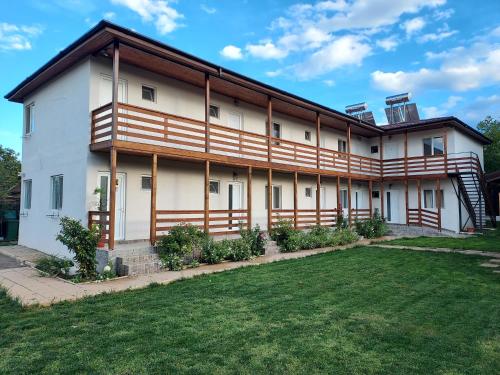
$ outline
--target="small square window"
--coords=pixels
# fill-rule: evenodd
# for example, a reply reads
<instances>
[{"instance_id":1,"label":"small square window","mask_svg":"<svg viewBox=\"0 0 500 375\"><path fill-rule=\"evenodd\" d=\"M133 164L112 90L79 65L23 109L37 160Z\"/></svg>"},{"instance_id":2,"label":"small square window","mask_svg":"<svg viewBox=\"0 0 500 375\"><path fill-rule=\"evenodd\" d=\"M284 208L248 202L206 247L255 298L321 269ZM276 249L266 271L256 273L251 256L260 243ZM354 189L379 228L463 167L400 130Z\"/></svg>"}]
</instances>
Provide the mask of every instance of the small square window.
<instances>
[{"instance_id":1,"label":"small square window","mask_svg":"<svg viewBox=\"0 0 500 375\"><path fill-rule=\"evenodd\" d=\"M219 107L214 105L210 105L209 109L210 115L210 117L213 117L219 119L220 113L220 109Z\"/></svg>"},{"instance_id":2,"label":"small square window","mask_svg":"<svg viewBox=\"0 0 500 375\"><path fill-rule=\"evenodd\" d=\"M310 187L306 187L305 190L305 196L309 198L312 197L312 188Z\"/></svg>"},{"instance_id":3,"label":"small square window","mask_svg":"<svg viewBox=\"0 0 500 375\"><path fill-rule=\"evenodd\" d=\"M378 146L376 145L372 146L371 147L371 153L373 154L378 153Z\"/></svg>"},{"instance_id":4,"label":"small square window","mask_svg":"<svg viewBox=\"0 0 500 375\"><path fill-rule=\"evenodd\" d=\"M220 182L215 180L211 180L210 182L209 180L209 189L211 194L219 194L220 188Z\"/></svg>"},{"instance_id":5,"label":"small square window","mask_svg":"<svg viewBox=\"0 0 500 375\"><path fill-rule=\"evenodd\" d=\"M309 131L305 131L305 140L310 141L311 141L311 132Z\"/></svg>"},{"instance_id":6,"label":"small square window","mask_svg":"<svg viewBox=\"0 0 500 375\"><path fill-rule=\"evenodd\" d=\"M372 191L372 198L380 198L380 192L378 191Z\"/></svg>"},{"instance_id":7,"label":"small square window","mask_svg":"<svg viewBox=\"0 0 500 375\"><path fill-rule=\"evenodd\" d=\"M152 177L150 176L141 176L141 188L144 190L151 190L152 182Z\"/></svg>"},{"instance_id":8,"label":"small square window","mask_svg":"<svg viewBox=\"0 0 500 375\"><path fill-rule=\"evenodd\" d=\"M145 100L153 102L157 101L156 100L156 91L154 88L147 86L142 85L142 99Z\"/></svg>"}]
</instances>

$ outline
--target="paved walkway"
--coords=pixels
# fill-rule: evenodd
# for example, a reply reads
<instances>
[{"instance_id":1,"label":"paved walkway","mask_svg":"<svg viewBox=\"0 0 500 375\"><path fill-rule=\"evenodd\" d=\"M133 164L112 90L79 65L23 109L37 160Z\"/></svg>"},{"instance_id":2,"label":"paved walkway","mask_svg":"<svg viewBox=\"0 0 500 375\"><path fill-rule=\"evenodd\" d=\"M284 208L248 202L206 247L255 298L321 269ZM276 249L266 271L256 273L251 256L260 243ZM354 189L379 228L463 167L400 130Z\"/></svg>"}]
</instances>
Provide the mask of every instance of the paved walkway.
<instances>
[{"instance_id":1,"label":"paved walkway","mask_svg":"<svg viewBox=\"0 0 500 375\"><path fill-rule=\"evenodd\" d=\"M488 252L476 250L464 250L448 248L436 248L428 247L406 246L399 245L377 244L371 244L370 246L393 249L404 249L408 250L432 252L449 253L458 253L468 255L474 255L492 258L496 258L500 259L500 252ZM379 242L379 240L376 241Z\"/></svg>"},{"instance_id":2,"label":"paved walkway","mask_svg":"<svg viewBox=\"0 0 500 375\"><path fill-rule=\"evenodd\" d=\"M0 270L0 286L6 288L10 296L16 299L23 305L47 305L67 300L74 300L88 296L92 296L108 292L113 292L146 287L152 283L166 284L180 279L189 278L204 274L209 274L248 266L252 266L284 260L301 258L317 254L346 249L361 245L369 245L371 240L362 240L346 246L301 251L292 253L281 253L258 257L248 261L234 262L228 262L212 265L203 265L196 268L179 271L163 271L158 273L119 278L108 281L76 284L58 278L46 277L42 276L37 270L31 267L23 267ZM19 260L28 264L44 254L43 253L19 246L11 246L9 250L4 249L3 253L13 255ZM387 237L386 240L394 239L394 237Z\"/></svg>"}]
</instances>

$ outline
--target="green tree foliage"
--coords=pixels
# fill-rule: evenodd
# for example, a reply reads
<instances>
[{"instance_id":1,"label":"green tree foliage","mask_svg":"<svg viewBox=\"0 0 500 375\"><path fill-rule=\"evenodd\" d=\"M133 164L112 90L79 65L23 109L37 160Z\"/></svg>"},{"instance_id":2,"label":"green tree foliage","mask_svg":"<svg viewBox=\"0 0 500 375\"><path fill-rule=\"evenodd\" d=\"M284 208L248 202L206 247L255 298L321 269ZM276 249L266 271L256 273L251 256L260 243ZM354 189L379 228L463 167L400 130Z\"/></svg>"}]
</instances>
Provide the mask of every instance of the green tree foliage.
<instances>
[{"instance_id":1,"label":"green tree foliage","mask_svg":"<svg viewBox=\"0 0 500 375\"><path fill-rule=\"evenodd\" d=\"M0 199L4 198L10 190L10 189L14 187L18 181L21 168L21 164L15 151L9 148L4 147L0 145Z\"/></svg>"},{"instance_id":2,"label":"green tree foliage","mask_svg":"<svg viewBox=\"0 0 500 375\"><path fill-rule=\"evenodd\" d=\"M494 119L490 116L488 116L478 124L476 128L493 142L489 145L484 148L484 168L487 173L495 171L500 169L500 121Z\"/></svg>"}]
</instances>

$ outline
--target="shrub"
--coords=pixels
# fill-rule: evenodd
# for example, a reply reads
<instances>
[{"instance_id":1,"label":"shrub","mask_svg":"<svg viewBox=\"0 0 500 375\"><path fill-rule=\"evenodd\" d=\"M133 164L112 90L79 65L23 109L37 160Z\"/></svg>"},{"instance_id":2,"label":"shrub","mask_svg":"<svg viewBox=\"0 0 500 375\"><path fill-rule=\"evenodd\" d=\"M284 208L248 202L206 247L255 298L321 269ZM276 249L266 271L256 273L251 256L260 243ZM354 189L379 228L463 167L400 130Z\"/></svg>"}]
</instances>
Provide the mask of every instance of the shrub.
<instances>
[{"instance_id":1,"label":"shrub","mask_svg":"<svg viewBox=\"0 0 500 375\"><path fill-rule=\"evenodd\" d=\"M298 232L294 229L291 221L287 220L279 219L277 224L271 231L271 237L279 246L291 236Z\"/></svg>"},{"instance_id":2,"label":"shrub","mask_svg":"<svg viewBox=\"0 0 500 375\"><path fill-rule=\"evenodd\" d=\"M358 234L354 231L348 228L344 229L341 229L336 231L333 237L333 242L335 243L329 246L336 246L349 244L354 242L358 240L359 238Z\"/></svg>"},{"instance_id":3,"label":"shrub","mask_svg":"<svg viewBox=\"0 0 500 375\"><path fill-rule=\"evenodd\" d=\"M265 234L261 231L259 226L257 225L252 229L245 229L241 228L240 231L241 238L242 238L250 244L252 256L256 256L263 255L265 252L266 239Z\"/></svg>"},{"instance_id":4,"label":"shrub","mask_svg":"<svg viewBox=\"0 0 500 375\"><path fill-rule=\"evenodd\" d=\"M220 263L227 257L228 253L228 249L229 245L225 241L217 242L211 238L207 238L207 240L203 242L201 253L201 257L202 261L211 264L215 264Z\"/></svg>"},{"instance_id":5,"label":"shrub","mask_svg":"<svg viewBox=\"0 0 500 375\"><path fill-rule=\"evenodd\" d=\"M298 231L293 230L285 239L283 239L279 245L282 252L294 252L300 250L303 242L303 234Z\"/></svg>"},{"instance_id":6,"label":"shrub","mask_svg":"<svg viewBox=\"0 0 500 375\"><path fill-rule=\"evenodd\" d=\"M52 276L57 276L65 278L69 277L69 272L70 268L74 266L74 264L71 260L67 259L63 259L52 256L48 257L44 257L38 260L36 264L36 268Z\"/></svg>"},{"instance_id":7,"label":"shrub","mask_svg":"<svg viewBox=\"0 0 500 375\"><path fill-rule=\"evenodd\" d=\"M108 280L116 277L116 273L114 269L114 267L111 261L103 268L103 270L97 277L98 280Z\"/></svg>"},{"instance_id":8,"label":"shrub","mask_svg":"<svg viewBox=\"0 0 500 375\"><path fill-rule=\"evenodd\" d=\"M79 273L83 279L95 278L96 274L96 251L101 235L100 229L96 226L94 226L90 229L85 228L78 220L67 217L63 217L60 221L61 229L56 239L65 245L69 250L75 254L74 258L79 266Z\"/></svg>"},{"instance_id":9,"label":"shrub","mask_svg":"<svg viewBox=\"0 0 500 375\"><path fill-rule=\"evenodd\" d=\"M356 232L360 235L368 239L373 238L380 237L386 234L387 230L387 226L377 211L372 218L362 221L356 221L355 224Z\"/></svg>"},{"instance_id":10,"label":"shrub","mask_svg":"<svg viewBox=\"0 0 500 375\"><path fill-rule=\"evenodd\" d=\"M336 228L339 229L344 229L348 227L348 223L345 219L343 214L343 210L341 208L338 212L336 223Z\"/></svg>"},{"instance_id":11,"label":"shrub","mask_svg":"<svg viewBox=\"0 0 500 375\"><path fill-rule=\"evenodd\" d=\"M157 249L160 256L175 255L182 257L195 251L200 249L202 243L206 238L207 235L196 226L188 224L173 226L168 235L164 236L157 241Z\"/></svg>"},{"instance_id":12,"label":"shrub","mask_svg":"<svg viewBox=\"0 0 500 375\"><path fill-rule=\"evenodd\" d=\"M178 271L182 270L183 266L183 257L182 259L179 255L171 254L165 254L161 256L161 259L163 266L172 271Z\"/></svg>"},{"instance_id":13,"label":"shrub","mask_svg":"<svg viewBox=\"0 0 500 375\"><path fill-rule=\"evenodd\" d=\"M228 260L236 261L247 260L252 257L252 253L251 244L243 238L239 238L241 239L227 240L229 247L227 257Z\"/></svg>"}]
</instances>

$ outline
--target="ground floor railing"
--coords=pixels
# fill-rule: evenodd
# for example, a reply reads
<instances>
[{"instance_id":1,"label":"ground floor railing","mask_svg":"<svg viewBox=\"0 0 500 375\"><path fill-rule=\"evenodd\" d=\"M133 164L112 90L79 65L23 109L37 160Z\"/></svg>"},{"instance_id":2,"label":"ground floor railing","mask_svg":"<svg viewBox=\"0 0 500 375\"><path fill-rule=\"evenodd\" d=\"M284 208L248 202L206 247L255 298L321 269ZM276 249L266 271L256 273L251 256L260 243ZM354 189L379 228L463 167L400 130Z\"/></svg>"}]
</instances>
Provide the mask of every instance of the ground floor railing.
<instances>
[{"instance_id":1,"label":"ground floor railing","mask_svg":"<svg viewBox=\"0 0 500 375\"><path fill-rule=\"evenodd\" d=\"M441 219L437 211L426 209L408 209L408 224L411 225L424 226L429 227L435 229L441 229Z\"/></svg>"},{"instance_id":2,"label":"ground floor railing","mask_svg":"<svg viewBox=\"0 0 500 375\"><path fill-rule=\"evenodd\" d=\"M104 241L109 239L109 211L89 211L88 216L88 227L91 228L94 226L98 226L101 231L101 240Z\"/></svg>"},{"instance_id":3,"label":"ground floor railing","mask_svg":"<svg viewBox=\"0 0 500 375\"><path fill-rule=\"evenodd\" d=\"M301 229L309 228L318 224L318 217L316 209L273 209L272 214L272 222L274 227L280 220L286 220L291 222L296 228ZM337 209L321 209L319 213L319 224L323 226L335 226L337 219L338 212Z\"/></svg>"}]
</instances>

